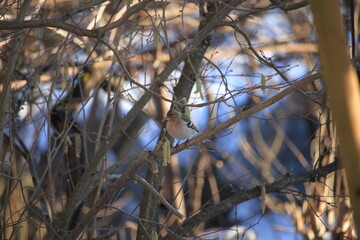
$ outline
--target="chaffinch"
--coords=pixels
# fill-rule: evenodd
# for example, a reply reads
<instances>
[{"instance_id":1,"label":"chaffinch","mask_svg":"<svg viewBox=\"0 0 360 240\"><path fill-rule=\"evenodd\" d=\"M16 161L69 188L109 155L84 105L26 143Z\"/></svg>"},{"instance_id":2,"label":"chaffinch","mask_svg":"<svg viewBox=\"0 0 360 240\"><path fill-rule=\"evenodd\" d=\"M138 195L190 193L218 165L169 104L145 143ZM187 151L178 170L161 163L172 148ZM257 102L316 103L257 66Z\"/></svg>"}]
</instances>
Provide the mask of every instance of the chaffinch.
<instances>
[{"instance_id":1,"label":"chaffinch","mask_svg":"<svg viewBox=\"0 0 360 240\"><path fill-rule=\"evenodd\" d=\"M191 138L192 137L196 134L200 132L199 131L191 121L189 117L185 114L177 111L175 110L170 110L165 118L166 121L167 119L166 128L167 131L173 138L182 140Z\"/></svg>"}]
</instances>

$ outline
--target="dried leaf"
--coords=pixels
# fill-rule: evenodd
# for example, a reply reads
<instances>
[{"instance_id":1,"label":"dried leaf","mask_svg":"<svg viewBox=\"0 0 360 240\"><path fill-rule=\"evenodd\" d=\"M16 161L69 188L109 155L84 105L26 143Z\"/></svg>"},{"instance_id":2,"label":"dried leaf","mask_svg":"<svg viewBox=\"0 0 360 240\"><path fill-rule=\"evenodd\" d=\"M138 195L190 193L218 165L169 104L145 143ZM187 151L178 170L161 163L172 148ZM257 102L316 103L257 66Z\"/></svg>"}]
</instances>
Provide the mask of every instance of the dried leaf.
<instances>
[{"instance_id":1,"label":"dried leaf","mask_svg":"<svg viewBox=\"0 0 360 240\"><path fill-rule=\"evenodd\" d=\"M81 142L81 136L80 134L76 134L75 137L75 153L77 158L80 158L82 145Z\"/></svg>"},{"instance_id":2,"label":"dried leaf","mask_svg":"<svg viewBox=\"0 0 360 240\"><path fill-rule=\"evenodd\" d=\"M190 119L191 115L189 106L185 106L185 113Z\"/></svg>"},{"instance_id":3,"label":"dried leaf","mask_svg":"<svg viewBox=\"0 0 360 240\"><path fill-rule=\"evenodd\" d=\"M311 141L310 148L310 157L311 155L312 159L315 159L315 156L317 151L316 144L317 146L316 138L315 138Z\"/></svg>"},{"instance_id":4,"label":"dried leaf","mask_svg":"<svg viewBox=\"0 0 360 240\"><path fill-rule=\"evenodd\" d=\"M151 235L152 240L158 240L158 236L157 232L153 231Z\"/></svg>"},{"instance_id":5,"label":"dried leaf","mask_svg":"<svg viewBox=\"0 0 360 240\"><path fill-rule=\"evenodd\" d=\"M160 39L160 35L157 29L154 29L153 39L152 42L156 48L158 47L159 39Z\"/></svg>"},{"instance_id":6,"label":"dried leaf","mask_svg":"<svg viewBox=\"0 0 360 240\"><path fill-rule=\"evenodd\" d=\"M72 143L72 142L69 136L66 136L66 141L65 139L63 147L64 151L64 154L68 154L68 150L69 144L71 147Z\"/></svg>"},{"instance_id":7,"label":"dried leaf","mask_svg":"<svg viewBox=\"0 0 360 240\"><path fill-rule=\"evenodd\" d=\"M69 66L67 62L65 60L64 65L64 75L67 76L69 75Z\"/></svg>"},{"instance_id":8,"label":"dried leaf","mask_svg":"<svg viewBox=\"0 0 360 240\"><path fill-rule=\"evenodd\" d=\"M199 79L197 79L196 84L196 89L194 93L199 93L200 95L200 97L203 101L204 99L204 98L201 88L202 88L201 83Z\"/></svg>"},{"instance_id":9,"label":"dried leaf","mask_svg":"<svg viewBox=\"0 0 360 240\"><path fill-rule=\"evenodd\" d=\"M261 85L260 86L263 93L265 93L266 85L266 80L265 75L261 74Z\"/></svg>"},{"instance_id":10,"label":"dried leaf","mask_svg":"<svg viewBox=\"0 0 360 240\"><path fill-rule=\"evenodd\" d=\"M185 115L186 115L190 118L191 115L189 106L185 106L184 109L184 111ZM179 102L179 103L183 104L187 104L186 98L182 98Z\"/></svg>"},{"instance_id":11,"label":"dried leaf","mask_svg":"<svg viewBox=\"0 0 360 240\"><path fill-rule=\"evenodd\" d=\"M265 200L266 193L266 189L264 184L262 185L261 186L261 210L263 215L265 212L266 207L265 202L266 198Z\"/></svg>"},{"instance_id":12,"label":"dried leaf","mask_svg":"<svg viewBox=\"0 0 360 240\"><path fill-rule=\"evenodd\" d=\"M167 137L165 137L163 147L162 146L163 154L163 161L162 165L165 166L166 166L170 163L171 151L170 147L170 143Z\"/></svg>"},{"instance_id":13,"label":"dried leaf","mask_svg":"<svg viewBox=\"0 0 360 240\"><path fill-rule=\"evenodd\" d=\"M85 83L89 81L90 77L90 73L89 72L85 72L81 79L83 83Z\"/></svg>"}]
</instances>

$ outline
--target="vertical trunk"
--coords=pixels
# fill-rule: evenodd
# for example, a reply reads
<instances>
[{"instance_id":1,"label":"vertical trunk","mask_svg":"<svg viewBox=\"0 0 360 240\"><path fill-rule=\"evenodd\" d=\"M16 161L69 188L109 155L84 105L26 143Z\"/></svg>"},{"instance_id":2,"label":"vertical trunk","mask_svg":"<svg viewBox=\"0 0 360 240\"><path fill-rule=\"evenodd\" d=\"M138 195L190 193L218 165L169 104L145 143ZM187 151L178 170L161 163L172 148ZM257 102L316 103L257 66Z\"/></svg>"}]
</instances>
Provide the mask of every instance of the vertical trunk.
<instances>
[{"instance_id":1,"label":"vertical trunk","mask_svg":"<svg viewBox=\"0 0 360 240\"><path fill-rule=\"evenodd\" d=\"M359 85L356 73L349 60L348 50L346 46L346 40L342 26L342 19L340 13L340 7L337 0L310 0L317 34L320 53L320 57L331 107L340 143L341 164L345 167L349 188L350 198L357 230L360 231L360 134L360 130L359 126L360 120L360 102Z\"/></svg>"}]
</instances>

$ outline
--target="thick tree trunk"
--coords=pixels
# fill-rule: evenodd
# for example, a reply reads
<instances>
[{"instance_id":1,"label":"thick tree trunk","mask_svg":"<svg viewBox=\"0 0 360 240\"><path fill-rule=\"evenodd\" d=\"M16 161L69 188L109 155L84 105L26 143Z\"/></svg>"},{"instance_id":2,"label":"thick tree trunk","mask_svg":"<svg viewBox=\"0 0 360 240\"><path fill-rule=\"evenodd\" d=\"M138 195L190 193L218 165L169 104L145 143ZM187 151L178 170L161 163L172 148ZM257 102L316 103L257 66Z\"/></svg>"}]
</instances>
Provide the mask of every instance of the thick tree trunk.
<instances>
[{"instance_id":1,"label":"thick tree trunk","mask_svg":"<svg viewBox=\"0 0 360 240\"><path fill-rule=\"evenodd\" d=\"M341 163L345 167L349 188L350 197L356 226L358 231L360 230L360 134L360 130L359 126L360 120L360 99L358 79L355 71L350 62L343 28L342 27L342 19L340 13L340 7L337 0L310 0L316 29L320 51L320 57L333 116L335 121L338 136L340 144Z\"/></svg>"}]
</instances>

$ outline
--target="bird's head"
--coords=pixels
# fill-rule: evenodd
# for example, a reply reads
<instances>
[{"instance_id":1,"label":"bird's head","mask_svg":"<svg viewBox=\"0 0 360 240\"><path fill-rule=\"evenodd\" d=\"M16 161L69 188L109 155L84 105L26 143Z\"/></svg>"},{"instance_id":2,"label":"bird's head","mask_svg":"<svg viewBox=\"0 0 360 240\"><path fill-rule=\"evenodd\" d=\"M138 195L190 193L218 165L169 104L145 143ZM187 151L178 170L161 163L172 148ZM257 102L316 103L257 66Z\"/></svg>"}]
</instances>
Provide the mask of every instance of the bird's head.
<instances>
[{"instance_id":1,"label":"bird's head","mask_svg":"<svg viewBox=\"0 0 360 240\"><path fill-rule=\"evenodd\" d=\"M169 110L165 118L165 120L171 120L180 119L181 117L181 113L173 109L171 110Z\"/></svg>"}]
</instances>

